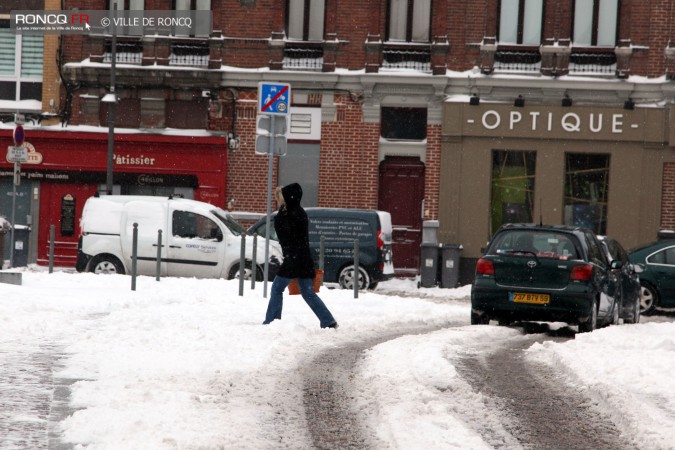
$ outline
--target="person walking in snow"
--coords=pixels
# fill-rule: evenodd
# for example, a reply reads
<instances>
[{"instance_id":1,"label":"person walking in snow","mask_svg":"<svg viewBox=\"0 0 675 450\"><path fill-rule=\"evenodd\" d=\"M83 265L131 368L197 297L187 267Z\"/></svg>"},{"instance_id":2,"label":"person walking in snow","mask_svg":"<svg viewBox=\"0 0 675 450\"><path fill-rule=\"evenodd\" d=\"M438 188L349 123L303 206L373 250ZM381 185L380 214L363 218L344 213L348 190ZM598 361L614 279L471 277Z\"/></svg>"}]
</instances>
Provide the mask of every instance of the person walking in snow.
<instances>
[{"instance_id":1,"label":"person walking in snow","mask_svg":"<svg viewBox=\"0 0 675 450\"><path fill-rule=\"evenodd\" d=\"M283 253L283 262L272 284L271 293L264 324L268 324L277 319L281 319L283 303L283 292L293 279L297 279L301 295L305 301L319 319L321 328L337 328L338 324L319 296L313 291L314 266L309 245L308 218L306 213L300 204L302 197L302 188L297 182L283 187L277 187L275 191L276 202L280 206L273 224Z\"/></svg>"}]
</instances>

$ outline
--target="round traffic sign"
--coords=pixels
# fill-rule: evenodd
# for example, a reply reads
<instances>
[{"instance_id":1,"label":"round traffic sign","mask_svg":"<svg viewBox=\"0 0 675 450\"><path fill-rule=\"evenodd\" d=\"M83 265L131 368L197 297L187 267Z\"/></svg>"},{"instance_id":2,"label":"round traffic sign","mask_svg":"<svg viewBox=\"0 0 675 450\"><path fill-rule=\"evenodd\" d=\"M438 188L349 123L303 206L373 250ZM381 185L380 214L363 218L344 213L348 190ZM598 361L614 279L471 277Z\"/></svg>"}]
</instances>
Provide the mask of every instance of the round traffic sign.
<instances>
[{"instance_id":1,"label":"round traffic sign","mask_svg":"<svg viewBox=\"0 0 675 450\"><path fill-rule=\"evenodd\" d=\"M13 135L14 142L16 146L20 146L24 143L25 137L25 133L22 125L16 125L14 130Z\"/></svg>"}]
</instances>

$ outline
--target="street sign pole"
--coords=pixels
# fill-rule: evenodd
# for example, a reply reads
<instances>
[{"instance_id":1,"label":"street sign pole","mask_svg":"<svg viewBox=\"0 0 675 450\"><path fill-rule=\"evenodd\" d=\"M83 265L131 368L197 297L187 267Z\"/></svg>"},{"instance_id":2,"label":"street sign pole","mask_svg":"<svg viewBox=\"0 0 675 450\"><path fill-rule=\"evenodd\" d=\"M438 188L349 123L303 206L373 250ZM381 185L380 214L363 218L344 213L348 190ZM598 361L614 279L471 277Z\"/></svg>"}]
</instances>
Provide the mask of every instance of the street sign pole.
<instances>
[{"instance_id":1,"label":"street sign pole","mask_svg":"<svg viewBox=\"0 0 675 450\"><path fill-rule=\"evenodd\" d=\"M258 86L258 114L269 117L270 121L269 136L269 140L267 152L268 162L266 227L265 238L265 255L263 289L263 297L267 299L267 291L269 272L269 255L272 207L272 190L275 148L276 124L276 115L283 115L285 120L289 113L291 102L291 90L289 84L260 82ZM258 143L262 144L264 140L256 138L256 153L263 153L262 149L258 149Z\"/></svg>"},{"instance_id":2,"label":"street sign pole","mask_svg":"<svg viewBox=\"0 0 675 450\"><path fill-rule=\"evenodd\" d=\"M263 298L267 298L267 289L269 270L269 255L270 227L272 191L273 173L273 165L274 157L273 153L274 145L274 133L270 137L270 141L268 153L268 168L267 191L267 207L265 245L265 261L264 270L263 293ZM271 129L274 130L275 116L271 115Z\"/></svg>"},{"instance_id":3,"label":"street sign pole","mask_svg":"<svg viewBox=\"0 0 675 450\"><path fill-rule=\"evenodd\" d=\"M20 182L20 163L15 161L14 166L14 181L13 186L12 201L11 222L12 226L10 232L10 259L9 268L14 268L14 256L15 234L16 221L15 220L16 210L17 182L17 172Z\"/></svg>"}]
</instances>

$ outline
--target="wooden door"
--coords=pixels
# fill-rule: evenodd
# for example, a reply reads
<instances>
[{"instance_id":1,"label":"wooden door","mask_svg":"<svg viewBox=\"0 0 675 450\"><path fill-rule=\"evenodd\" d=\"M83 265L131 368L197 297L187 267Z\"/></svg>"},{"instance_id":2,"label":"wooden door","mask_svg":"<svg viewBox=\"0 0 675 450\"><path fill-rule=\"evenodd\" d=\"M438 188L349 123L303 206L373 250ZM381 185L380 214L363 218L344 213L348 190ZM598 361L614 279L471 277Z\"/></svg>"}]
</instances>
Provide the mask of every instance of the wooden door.
<instances>
[{"instance_id":1,"label":"wooden door","mask_svg":"<svg viewBox=\"0 0 675 450\"><path fill-rule=\"evenodd\" d=\"M49 262L50 225L54 225L55 229L54 261L55 265L68 267L75 266L77 255L77 242L79 238L79 223L85 201L96 193L96 186L92 185L68 183L41 183L40 190L40 215L38 229L38 250L37 254L38 264L45 265Z\"/></svg>"},{"instance_id":2,"label":"wooden door","mask_svg":"<svg viewBox=\"0 0 675 450\"><path fill-rule=\"evenodd\" d=\"M378 209L390 212L392 217L393 233L393 257L396 276L414 276L418 274L420 263L420 247L422 239L422 214L424 194L424 183L425 165L416 157L388 157L380 163Z\"/></svg>"}]
</instances>

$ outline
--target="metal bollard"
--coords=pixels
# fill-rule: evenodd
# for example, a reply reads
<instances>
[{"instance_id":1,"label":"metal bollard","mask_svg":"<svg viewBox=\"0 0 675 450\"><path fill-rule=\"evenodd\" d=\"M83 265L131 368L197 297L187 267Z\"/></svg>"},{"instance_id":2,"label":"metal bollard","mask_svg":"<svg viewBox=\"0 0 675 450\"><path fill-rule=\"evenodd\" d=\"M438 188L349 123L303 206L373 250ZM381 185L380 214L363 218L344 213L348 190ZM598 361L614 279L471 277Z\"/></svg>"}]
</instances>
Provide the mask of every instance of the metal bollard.
<instances>
[{"instance_id":1,"label":"metal bollard","mask_svg":"<svg viewBox=\"0 0 675 450\"><path fill-rule=\"evenodd\" d=\"M134 291L136 290L137 261L138 234L138 223L133 223L132 246L132 257L131 276L132 274L131 290Z\"/></svg>"},{"instance_id":2,"label":"metal bollard","mask_svg":"<svg viewBox=\"0 0 675 450\"><path fill-rule=\"evenodd\" d=\"M358 298L358 294L360 282L359 258L359 241L358 239L354 241L354 298L356 299Z\"/></svg>"},{"instance_id":3,"label":"metal bollard","mask_svg":"<svg viewBox=\"0 0 675 450\"><path fill-rule=\"evenodd\" d=\"M243 296L244 287L245 265L245 234L242 234L241 237L240 263L239 270L239 296Z\"/></svg>"},{"instance_id":4,"label":"metal bollard","mask_svg":"<svg viewBox=\"0 0 675 450\"><path fill-rule=\"evenodd\" d=\"M251 290L255 289L255 284L257 276L258 271L257 264L257 237L258 237L257 233L254 233L253 236L252 259L252 265L251 286Z\"/></svg>"},{"instance_id":5,"label":"metal bollard","mask_svg":"<svg viewBox=\"0 0 675 450\"><path fill-rule=\"evenodd\" d=\"M161 273L161 264L162 242L162 231L160 228L158 231L157 252L156 274L156 281L160 281Z\"/></svg>"},{"instance_id":6,"label":"metal bollard","mask_svg":"<svg viewBox=\"0 0 675 450\"><path fill-rule=\"evenodd\" d=\"M49 273L53 273L54 263L54 257L55 235L55 225L50 225L49 244Z\"/></svg>"}]
</instances>

